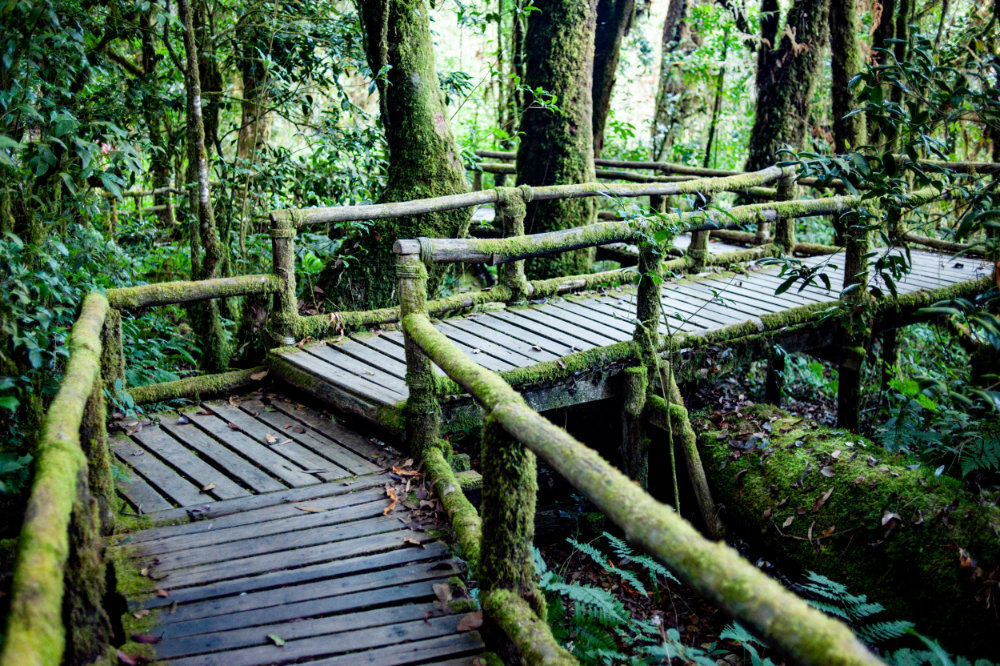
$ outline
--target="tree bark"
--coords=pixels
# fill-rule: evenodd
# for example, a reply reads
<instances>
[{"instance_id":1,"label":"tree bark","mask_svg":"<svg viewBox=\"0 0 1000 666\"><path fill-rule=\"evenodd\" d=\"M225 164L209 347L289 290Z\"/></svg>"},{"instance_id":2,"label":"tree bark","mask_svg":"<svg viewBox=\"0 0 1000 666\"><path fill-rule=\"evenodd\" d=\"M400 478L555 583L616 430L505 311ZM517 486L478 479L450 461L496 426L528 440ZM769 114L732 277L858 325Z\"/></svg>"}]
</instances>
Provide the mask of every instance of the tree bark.
<instances>
[{"instance_id":1,"label":"tree bark","mask_svg":"<svg viewBox=\"0 0 1000 666\"><path fill-rule=\"evenodd\" d=\"M610 110L613 86L615 82L622 41L629 32L635 12L635 0L597 0L594 61L592 90L593 104L593 133L595 157L600 157L603 148L605 128Z\"/></svg>"},{"instance_id":2,"label":"tree bark","mask_svg":"<svg viewBox=\"0 0 1000 666\"><path fill-rule=\"evenodd\" d=\"M685 90L680 74L674 64L672 54L676 51L687 52L693 46L686 21L689 0L671 0L664 23L661 42L661 65L652 126L652 144L651 159L658 162L668 158L679 128L693 99L689 91Z\"/></svg>"},{"instance_id":3,"label":"tree bark","mask_svg":"<svg viewBox=\"0 0 1000 666\"><path fill-rule=\"evenodd\" d=\"M540 11L530 13L525 40L525 84L532 92L540 88L554 96L558 109L547 108L529 92L520 123L521 140L517 156L518 184L533 186L594 181L592 74L594 56L595 0L536 0L535 7ZM528 204L525 228L528 234L588 225L595 220L596 208L593 199L536 201ZM527 272L532 279L590 272L594 252L582 250L535 259L528 263Z\"/></svg>"},{"instance_id":4,"label":"tree bark","mask_svg":"<svg viewBox=\"0 0 1000 666\"><path fill-rule=\"evenodd\" d=\"M863 66L860 42L858 38L859 25L857 0L841 0L830 4L830 35L831 51L833 130L835 150L839 155L859 148L866 140L864 115L859 113L845 119L854 106L853 96L849 88L850 79L860 72Z\"/></svg>"},{"instance_id":5,"label":"tree bark","mask_svg":"<svg viewBox=\"0 0 1000 666\"><path fill-rule=\"evenodd\" d=\"M181 20L184 25L184 38L186 54L187 120L189 173L194 170L196 178L195 192L191 197L191 201L196 204L197 222L192 231L192 258L199 254L195 279L205 280L218 277L223 249L216 225L210 192L204 122L202 116L202 101L197 49L191 8L188 0L178 0L178 7ZM204 369L211 371L223 370L227 365L228 352L216 301L212 301L191 310L198 330L202 332L202 356L201 363Z\"/></svg>"},{"instance_id":6,"label":"tree bark","mask_svg":"<svg viewBox=\"0 0 1000 666\"><path fill-rule=\"evenodd\" d=\"M464 170L449 124L443 95L438 84L428 18L429 10L425 0L366 0L357 4L365 31L366 53L371 71L377 76L382 121L389 150L387 185L379 202L403 201L469 191ZM359 259L341 277L334 298L353 310L396 305L394 241L400 238L461 236L467 229L470 216L466 209L375 221L368 234L357 239L353 252ZM431 275L430 289L433 294L441 273ZM387 64L389 70L379 75Z\"/></svg>"},{"instance_id":7,"label":"tree bark","mask_svg":"<svg viewBox=\"0 0 1000 666\"><path fill-rule=\"evenodd\" d=\"M778 158L778 151L787 146L800 150L805 134L809 106L823 48L828 36L828 16L830 0L796 0L788 12L785 29L777 46L778 0L762 0L762 45L758 52L757 89L757 111L749 143L749 154L745 169L752 171L774 163Z\"/></svg>"}]
</instances>

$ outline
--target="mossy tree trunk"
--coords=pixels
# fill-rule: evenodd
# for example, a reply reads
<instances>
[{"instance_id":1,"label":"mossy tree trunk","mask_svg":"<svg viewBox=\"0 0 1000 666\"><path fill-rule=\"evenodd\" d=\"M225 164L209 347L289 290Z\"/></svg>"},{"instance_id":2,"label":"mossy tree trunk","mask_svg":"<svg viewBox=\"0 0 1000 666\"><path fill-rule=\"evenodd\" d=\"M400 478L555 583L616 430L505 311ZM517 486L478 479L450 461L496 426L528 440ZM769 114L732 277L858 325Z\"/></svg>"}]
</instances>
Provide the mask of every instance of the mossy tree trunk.
<instances>
[{"instance_id":1,"label":"mossy tree trunk","mask_svg":"<svg viewBox=\"0 0 1000 666\"><path fill-rule=\"evenodd\" d=\"M469 191L463 167L448 121L448 115L436 71L428 17L429 9L425 0L367 0L357 3L365 33L366 56L373 74L377 76L382 122L389 150L389 162L386 188L380 198L380 202L403 201ZM368 233L356 239L353 253L360 258L341 278L332 297L354 310L396 305L394 241L401 238L462 236L468 230L469 210L457 210L402 218L376 221ZM431 274L429 289L433 294L440 279L440 272Z\"/></svg>"},{"instance_id":2,"label":"mossy tree trunk","mask_svg":"<svg viewBox=\"0 0 1000 666\"><path fill-rule=\"evenodd\" d=\"M187 128L189 173L195 177L194 192L190 197L192 213L196 215L196 223L192 225L192 270L194 279L207 279L219 277L223 248L216 225L210 190L204 121L202 115L202 100L197 48L191 7L188 0L178 0L178 9L184 28L184 37L186 56L185 82L187 90ZM217 371L227 367L228 350L219 315L219 308L215 300L191 309L197 327L202 333L202 353L201 364L204 370Z\"/></svg>"},{"instance_id":3,"label":"mossy tree trunk","mask_svg":"<svg viewBox=\"0 0 1000 666\"><path fill-rule=\"evenodd\" d=\"M652 127L652 145L651 158L655 161L668 159L679 128L693 99L692 94L684 89L682 78L676 67L672 66L673 54L678 51L685 52L693 46L686 21L689 0L671 0L664 23L661 42L661 66L657 94L655 100L654 121Z\"/></svg>"},{"instance_id":4,"label":"mossy tree trunk","mask_svg":"<svg viewBox=\"0 0 1000 666\"><path fill-rule=\"evenodd\" d=\"M592 74L594 55L595 0L536 0L534 12L529 16L525 41L525 85L532 91L541 89L554 96L558 108L554 109L528 94L520 123L521 140L517 155L517 183L533 186L595 181L592 113ZM525 222L526 233L536 233L582 226L594 222L596 215L595 201L590 198L529 202ZM532 279L590 272L593 259L592 250L581 250L535 259L528 263L527 272Z\"/></svg>"},{"instance_id":5,"label":"mossy tree trunk","mask_svg":"<svg viewBox=\"0 0 1000 666\"><path fill-rule=\"evenodd\" d=\"M779 150L789 145L797 150L802 146L814 83L819 70L820 57L828 35L828 16L830 0L796 0L788 11L785 29L777 45L778 4L776 0L763 0L762 5L762 44L758 51L756 80L757 88L756 116L751 132L746 169L752 172L777 162Z\"/></svg>"},{"instance_id":6,"label":"mossy tree trunk","mask_svg":"<svg viewBox=\"0 0 1000 666\"><path fill-rule=\"evenodd\" d=\"M593 104L592 123L593 127L594 155L600 157L603 148L605 129L610 110L612 93L619 61L621 44L631 27L635 12L635 0L597 0L592 92Z\"/></svg>"},{"instance_id":7,"label":"mossy tree trunk","mask_svg":"<svg viewBox=\"0 0 1000 666\"><path fill-rule=\"evenodd\" d=\"M144 106L144 117L151 146L150 165L151 184L154 191L153 202L158 220L164 229L172 228L175 220L174 215L173 194L169 192L155 192L170 186L171 173L169 144L164 141L162 122L162 106L157 99L146 98ZM144 27L141 38L142 72L144 78L156 80L157 55L155 49L155 16L150 12L142 17Z\"/></svg>"}]
</instances>

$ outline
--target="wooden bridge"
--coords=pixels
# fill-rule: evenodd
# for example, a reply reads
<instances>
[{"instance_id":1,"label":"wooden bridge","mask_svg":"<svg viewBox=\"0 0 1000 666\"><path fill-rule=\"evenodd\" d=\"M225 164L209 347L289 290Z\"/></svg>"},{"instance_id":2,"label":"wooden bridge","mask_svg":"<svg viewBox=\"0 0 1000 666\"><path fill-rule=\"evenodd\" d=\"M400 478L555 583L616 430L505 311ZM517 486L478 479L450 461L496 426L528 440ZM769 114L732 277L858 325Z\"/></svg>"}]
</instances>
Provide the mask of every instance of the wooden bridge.
<instances>
[{"instance_id":1,"label":"wooden bridge","mask_svg":"<svg viewBox=\"0 0 1000 666\"><path fill-rule=\"evenodd\" d=\"M157 659L179 664L356 663L472 663L488 648L510 661L573 663L547 628L532 565L535 457L540 457L617 525L636 546L660 558L696 589L803 663L878 663L845 627L808 606L715 539L722 534L676 379L731 360L771 357L773 348L813 351L841 364L841 407L849 410L871 336L928 316L921 309L943 299L975 295L991 287L993 267L965 248L961 255L909 248L911 271L890 285L870 265L869 229L856 222L856 195L795 200L795 169L773 166L755 173L633 178L641 183L499 188L406 203L272 213L273 270L270 274L112 290L87 296L72 332L72 351L62 385L46 417L21 541L2 664L78 663L94 659L114 637L117 621L103 610L108 597L102 563L110 558L128 602L125 629ZM195 396L194 407L108 424L104 394L116 395L124 380L120 313L148 307L238 296L269 305L269 357L259 367L128 390L138 404ZM298 228L313 223L395 217L493 204L503 238L397 240L400 307L301 318L295 296L294 237ZM540 200L583 196L650 197L655 210L666 196L746 192L764 201L726 210L644 215L546 234L523 235L524 205ZM540 411L613 397L623 400L623 472L539 415ZM701 531L644 491L649 428L671 431L698 500ZM638 265L595 274L528 281L523 260L588 247L610 247ZM428 300L425 276L436 263L498 264L499 283L489 290ZM850 235L845 249L795 243L794 220L811 215L843 215ZM483 421L481 476L460 469L443 432L472 418ZM838 289L817 282L783 290L787 276L766 259L797 256L803 273L840 275ZM451 523L453 545L442 539L438 516ZM264 375L284 388L277 394L258 388ZM112 460L127 469L127 478L113 480ZM479 507L465 492L482 482ZM921 238L899 230L892 237L912 244ZM933 200L937 192L910 193L914 200ZM310 406L288 392L308 393ZM465 589L475 583L477 602Z\"/></svg>"}]
</instances>

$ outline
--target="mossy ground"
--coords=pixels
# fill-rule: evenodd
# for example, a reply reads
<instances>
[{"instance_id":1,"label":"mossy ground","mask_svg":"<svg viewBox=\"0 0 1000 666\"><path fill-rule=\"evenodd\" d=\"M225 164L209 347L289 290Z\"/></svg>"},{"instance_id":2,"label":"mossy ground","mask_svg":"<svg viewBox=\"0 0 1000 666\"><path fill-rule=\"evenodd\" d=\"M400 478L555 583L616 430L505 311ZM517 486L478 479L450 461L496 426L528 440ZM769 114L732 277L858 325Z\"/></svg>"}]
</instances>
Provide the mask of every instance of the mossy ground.
<instances>
[{"instance_id":1,"label":"mossy ground","mask_svg":"<svg viewBox=\"0 0 1000 666\"><path fill-rule=\"evenodd\" d=\"M902 456L893 456L864 438L838 430L813 427L811 423L769 406L756 405L730 414L699 415L696 425L707 471L718 500L727 507L727 524L744 528L747 536L781 561L817 571L885 605L891 618L912 620L922 632L963 653L995 657L1000 652L994 639L1000 626L995 612L996 578L1000 563L1000 512L993 497L978 497L965 490L957 479L938 475Z\"/></svg>"}]
</instances>

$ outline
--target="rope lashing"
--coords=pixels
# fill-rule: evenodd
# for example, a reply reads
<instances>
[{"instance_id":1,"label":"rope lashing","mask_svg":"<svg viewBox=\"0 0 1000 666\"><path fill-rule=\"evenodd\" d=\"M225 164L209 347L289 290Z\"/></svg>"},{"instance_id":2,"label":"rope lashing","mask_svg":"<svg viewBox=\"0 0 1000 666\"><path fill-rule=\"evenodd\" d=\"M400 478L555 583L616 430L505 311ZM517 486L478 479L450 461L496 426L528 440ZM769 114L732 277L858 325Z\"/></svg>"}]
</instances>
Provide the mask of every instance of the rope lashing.
<instances>
[{"instance_id":1,"label":"rope lashing","mask_svg":"<svg viewBox=\"0 0 1000 666\"><path fill-rule=\"evenodd\" d=\"M434 256L433 245L430 238L426 237L418 237L417 239L420 250L420 260L426 265L431 265L434 260Z\"/></svg>"},{"instance_id":2,"label":"rope lashing","mask_svg":"<svg viewBox=\"0 0 1000 666\"><path fill-rule=\"evenodd\" d=\"M421 265L417 265L397 264L396 269L397 277L404 279L422 279L426 277L426 272L423 270Z\"/></svg>"},{"instance_id":3,"label":"rope lashing","mask_svg":"<svg viewBox=\"0 0 1000 666\"><path fill-rule=\"evenodd\" d=\"M269 231L270 238L284 238L291 239L296 237L297 233L296 229L291 227L272 227Z\"/></svg>"}]
</instances>

